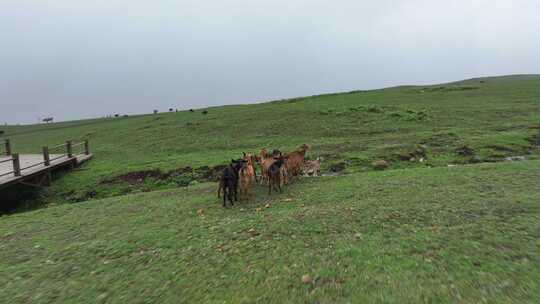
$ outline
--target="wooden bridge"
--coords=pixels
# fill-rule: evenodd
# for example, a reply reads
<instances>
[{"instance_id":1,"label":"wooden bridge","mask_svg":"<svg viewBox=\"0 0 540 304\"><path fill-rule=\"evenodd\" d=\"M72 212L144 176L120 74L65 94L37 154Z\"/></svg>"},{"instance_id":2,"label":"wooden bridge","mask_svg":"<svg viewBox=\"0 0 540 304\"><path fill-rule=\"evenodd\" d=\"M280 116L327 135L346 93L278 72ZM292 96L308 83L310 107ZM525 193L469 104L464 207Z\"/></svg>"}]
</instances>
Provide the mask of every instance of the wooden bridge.
<instances>
[{"instance_id":1,"label":"wooden bridge","mask_svg":"<svg viewBox=\"0 0 540 304\"><path fill-rule=\"evenodd\" d=\"M4 148L3 152L0 156L0 189L15 184L22 184L39 187L51 185L51 172L61 168L73 168L86 161L92 158L89 147L89 143L87 140L77 143L71 141L51 147L45 146L40 154L24 154L12 153L12 148L9 139L5 139L0 146Z\"/></svg>"}]
</instances>

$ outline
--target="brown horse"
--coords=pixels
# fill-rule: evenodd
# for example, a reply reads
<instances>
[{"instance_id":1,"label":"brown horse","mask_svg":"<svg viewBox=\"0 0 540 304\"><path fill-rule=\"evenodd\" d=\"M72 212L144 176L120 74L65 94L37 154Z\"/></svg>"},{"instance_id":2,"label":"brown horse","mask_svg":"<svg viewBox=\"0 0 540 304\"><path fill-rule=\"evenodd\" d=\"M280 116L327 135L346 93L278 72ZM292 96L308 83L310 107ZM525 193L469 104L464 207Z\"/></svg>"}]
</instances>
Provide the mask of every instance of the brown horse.
<instances>
[{"instance_id":1,"label":"brown horse","mask_svg":"<svg viewBox=\"0 0 540 304\"><path fill-rule=\"evenodd\" d=\"M306 151L312 147L307 144L303 144L295 150L287 154L287 158L285 164L286 167L289 174L289 180L293 177L299 176L301 172L301 168L306 154Z\"/></svg>"},{"instance_id":2,"label":"brown horse","mask_svg":"<svg viewBox=\"0 0 540 304\"><path fill-rule=\"evenodd\" d=\"M253 187L255 183L256 179L254 165L253 161L254 157L252 154L248 154L244 153L244 157L243 158L244 162L243 166L239 169L239 195L241 200L250 200L255 198L255 192L253 191Z\"/></svg>"}]
</instances>

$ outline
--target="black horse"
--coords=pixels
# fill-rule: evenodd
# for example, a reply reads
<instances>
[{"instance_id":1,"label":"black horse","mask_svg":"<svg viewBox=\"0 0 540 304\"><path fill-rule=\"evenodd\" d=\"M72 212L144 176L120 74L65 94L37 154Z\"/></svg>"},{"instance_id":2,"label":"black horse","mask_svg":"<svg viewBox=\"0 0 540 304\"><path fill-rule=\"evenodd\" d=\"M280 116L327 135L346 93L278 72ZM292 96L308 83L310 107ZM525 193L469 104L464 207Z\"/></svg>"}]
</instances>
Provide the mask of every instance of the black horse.
<instances>
[{"instance_id":1,"label":"black horse","mask_svg":"<svg viewBox=\"0 0 540 304\"><path fill-rule=\"evenodd\" d=\"M246 161L242 159L236 160L231 160L231 163L224 169L220 178L218 192L218 199L223 189L223 207L226 207L226 203L227 199L228 199L232 207L234 204L233 199L234 197L234 201L238 201L237 195L238 189L238 183L239 171Z\"/></svg>"}]
</instances>

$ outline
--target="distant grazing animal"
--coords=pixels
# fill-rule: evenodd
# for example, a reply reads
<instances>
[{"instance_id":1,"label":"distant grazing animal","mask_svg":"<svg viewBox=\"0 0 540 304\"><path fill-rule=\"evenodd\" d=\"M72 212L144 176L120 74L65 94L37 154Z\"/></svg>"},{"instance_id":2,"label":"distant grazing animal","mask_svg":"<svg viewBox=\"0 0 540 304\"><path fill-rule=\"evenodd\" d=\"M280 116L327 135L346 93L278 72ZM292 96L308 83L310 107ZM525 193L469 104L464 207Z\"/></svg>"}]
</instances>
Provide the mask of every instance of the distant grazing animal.
<instances>
[{"instance_id":1,"label":"distant grazing animal","mask_svg":"<svg viewBox=\"0 0 540 304\"><path fill-rule=\"evenodd\" d=\"M233 199L238 202L237 194L238 190L238 177L239 171L243 166L245 161L241 159L237 160L231 160L231 162L223 171L219 181L218 190L218 198L220 198L221 192L223 190L223 207L226 207L226 200L228 199L231 205L234 205Z\"/></svg>"},{"instance_id":2,"label":"distant grazing animal","mask_svg":"<svg viewBox=\"0 0 540 304\"><path fill-rule=\"evenodd\" d=\"M244 153L243 158L244 161L242 166L239 171L239 191L240 201L245 199L249 200L255 198L255 194L253 190L253 187L256 180L255 177L255 172L253 159L253 155Z\"/></svg>"},{"instance_id":3,"label":"distant grazing animal","mask_svg":"<svg viewBox=\"0 0 540 304\"><path fill-rule=\"evenodd\" d=\"M301 171L301 167L303 163L305 156L307 150L311 148L311 146L306 144L302 144L301 146L297 148L298 149L294 151L287 154L286 155L287 157L286 164L289 175L289 178L295 177L299 175Z\"/></svg>"},{"instance_id":4,"label":"distant grazing animal","mask_svg":"<svg viewBox=\"0 0 540 304\"><path fill-rule=\"evenodd\" d=\"M203 116L204 115L208 114L208 112L209 111L205 110L203 111L202 112Z\"/></svg>"},{"instance_id":5,"label":"distant grazing animal","mask_svg":"<svg viewBox=\"0 0 540 304\"><path fill-rule=\"evenodd\" d=\"M53 120L53 117L49 117L42 119L43 122L48 123L53 122L54 118Z\"/></svg>"},{"instance_id":6,"label":"distant grazing animal","mask_svg":"<svg viewBox=\"0 0 540 304\"><path fill-rule=\"evenodd\" d=\"M270 195L272 190L282 192L281 186L281 182L283 177L282 175L283 171L282 172L281 168L284 164L287 158L288 157L282 156L281 156L274 160L276 161L268 168L268 173L267 171L269 181L268 186L269 187L268 194Z\"/></svg>"},{"instance_id":7,"label":"distant grazing animal","mask_svg":"<svg viewBox=\"0 0 540 304\"><path fill-rule=\"evenodd\" d=\"M301 170L303 175L306 176L320 176L320 167L322 159L319 157L315 160L306 160L302 166Z\"/></svg>"}]
</instances>

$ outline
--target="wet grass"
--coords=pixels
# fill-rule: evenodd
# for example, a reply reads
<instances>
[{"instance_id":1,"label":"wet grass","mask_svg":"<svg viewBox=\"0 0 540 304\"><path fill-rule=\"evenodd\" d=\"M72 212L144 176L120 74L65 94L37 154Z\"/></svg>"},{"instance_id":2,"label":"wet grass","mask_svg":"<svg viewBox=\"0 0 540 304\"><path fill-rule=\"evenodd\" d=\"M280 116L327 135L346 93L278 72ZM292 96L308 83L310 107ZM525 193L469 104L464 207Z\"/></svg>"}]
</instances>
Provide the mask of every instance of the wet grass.
<instances>
[{"instance_id":1,"label":"wet grass","mask_svg":"<svg viewBox=\"0 0 540 304\"><path fill-rule=\"evenodd\" d=\"M307 178L286 189L285 193L268 198L259 188L257 201L237 204L233 209L222 209L215 197L215 183L205 183L178 189L131 195L43 209L0 218L0 302L11 303L102 303L254 303L343 303L354 302L389 303L538 303L540 292L540 204L540 193L536 184L540 178L540 161L523 161L444 168L425 168L359 173L336 177Z\"/></svg>"}]
</instances>

